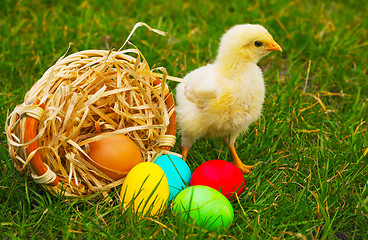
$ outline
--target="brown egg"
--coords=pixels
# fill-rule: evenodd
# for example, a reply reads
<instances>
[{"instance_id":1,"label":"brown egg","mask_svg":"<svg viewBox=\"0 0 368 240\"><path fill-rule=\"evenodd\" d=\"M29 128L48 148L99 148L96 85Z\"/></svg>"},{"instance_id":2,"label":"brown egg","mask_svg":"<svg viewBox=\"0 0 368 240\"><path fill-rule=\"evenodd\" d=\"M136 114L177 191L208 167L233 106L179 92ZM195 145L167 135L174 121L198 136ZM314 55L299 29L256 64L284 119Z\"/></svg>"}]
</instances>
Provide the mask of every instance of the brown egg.
<instances>
[{"instance_id":1,"label":"brown egg","mask_svg":"<svg viewBox=\"0 0 368 240\"><path fill-rule=\"evenodd\" d=\"M93 161L91 161L87 158L90 162L90 163L96 167L112 179L117 180L123 177L136 165L144 161L140 151L135 143L128 137L122 134L118 135L114 135L94 142L89 143L90 150L88 154Z\"/></svg>"}]
</instances>

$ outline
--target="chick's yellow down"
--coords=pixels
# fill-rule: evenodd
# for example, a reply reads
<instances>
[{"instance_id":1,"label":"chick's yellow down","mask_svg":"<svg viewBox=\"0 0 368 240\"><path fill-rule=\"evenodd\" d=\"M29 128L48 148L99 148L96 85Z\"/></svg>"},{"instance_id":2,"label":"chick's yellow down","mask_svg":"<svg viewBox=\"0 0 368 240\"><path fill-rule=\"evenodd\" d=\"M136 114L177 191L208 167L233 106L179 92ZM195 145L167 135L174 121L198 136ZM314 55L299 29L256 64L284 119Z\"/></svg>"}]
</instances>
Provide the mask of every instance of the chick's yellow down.
<instances>
[{"instance_id":1,"label":"chick's yellow down","mask_svg":"<svg viewBox=\"0 0 368 240\"><path fill-rule=\"evenodd\" d=\"M228 146L233 159L234 164L241 169L243 173L248 173L252 170L253 166L245 165L239 158L235 150L234 144L237 137L243 132L247 130L249 125L259 118L264 100L265 92L264 80L261 69L257 66L257 62L263 57L272 51L282 51L281 47L274 41L272 37L265 28L259 25L249 24L235 25L225 33L221 39L217 57L213 63L199 68L187 74L184 78L184 82L178 85L176 91L176 95L178 123L182 133L182 154L185 160L189 150L196 139L202 136L213 137L223 137Z\"/></svg>"}]
</instances>

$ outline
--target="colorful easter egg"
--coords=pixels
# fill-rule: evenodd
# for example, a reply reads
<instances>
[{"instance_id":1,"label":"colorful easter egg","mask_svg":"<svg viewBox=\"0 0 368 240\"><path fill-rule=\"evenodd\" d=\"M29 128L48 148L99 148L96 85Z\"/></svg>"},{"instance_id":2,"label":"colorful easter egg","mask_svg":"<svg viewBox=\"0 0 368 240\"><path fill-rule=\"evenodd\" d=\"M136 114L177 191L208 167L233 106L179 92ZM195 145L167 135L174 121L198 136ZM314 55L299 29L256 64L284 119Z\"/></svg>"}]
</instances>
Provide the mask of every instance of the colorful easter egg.
<instances>
[{"instance_id":1,"label":"colorful easter egg","mask_svg":"<svg viewBox=\"0 0 368 240\"><path fill-rule=\"evenodd\" d=\"M167 155L163 155L157 158L154 163L158 165L162 168L165 173L168 180L169 188L169 201L171 201L180 191L188 186L190 182L191 176L191 171L189 167L185 161L181 158L174 155L171 154Z\"/></svg>"},{"instance_id":2,"label":"colorful easter egg","mask_svg":"<svg viewBox=\"0 0 368 240\"><path fill-rule=\"evenodd\" d=\"M203 163L196 168L193 173L190 184L192 186L198 185L202 185L210 187L215 189L219 191L226 197L230 200L235 200L235 192L239 196L243 192L244 188L245 181L244 176L240 169L233 164L229 162L222 160L211 160Z\"/></svg>"},{"instance_id":3,"label":"colorful easter egg","mask_svg":"<svg viewBox=\"0 0 368 240\"><path fill-rule=\"evenodd\" d=\"M218 230L220 231L230 226L234 218L234 213L232 205L227 198L215 189L205 186L191 186L181 191L175 198L173 202L173 212L185 221L193 221L197 225L211 231Z\"/></svg>"},{"instance_id":4,"label":"colorful easter egg","mask_svg":"<svg viewBox=\"0 0 368 240\"><path fill-rule=\"evenodd\" d=\"M97 141L89 143L89 150L88 154L92 161L88 158L85 159L108 176L114 180L117 180L125 176L127 171L129 171L135 166L143 161L143 159L140 151L136 144L128 137L122 134L117 135L112 135Z\"/></svg>"},{"instance_id":5,"label":"colorful easter egg","mask_svg":"<svg viewBox=\"0 0 368 240\"><path fill-rule=\"evenodd\" d=\"M163 212L167 206L169 195L169 188L167 179L163 170L158 165L151 162L144 162L137 165L131 169L123 183L121 193L120 195L123 202L124 207L131 208L134 213L143 216L147 213L151 216L157 215Z\"/></svg>"}]
</instances>

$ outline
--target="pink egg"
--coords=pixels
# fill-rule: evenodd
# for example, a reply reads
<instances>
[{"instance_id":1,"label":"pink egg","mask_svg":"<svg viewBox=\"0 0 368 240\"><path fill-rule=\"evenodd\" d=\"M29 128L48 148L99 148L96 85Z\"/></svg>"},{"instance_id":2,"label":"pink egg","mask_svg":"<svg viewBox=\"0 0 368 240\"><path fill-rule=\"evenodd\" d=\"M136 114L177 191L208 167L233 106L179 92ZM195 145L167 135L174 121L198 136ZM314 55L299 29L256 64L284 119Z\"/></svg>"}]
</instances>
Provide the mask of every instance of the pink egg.
<instances>
[{"instance_id":1,"label":"pink egg","mask_svg":"<svg viewBox=\"0 0 368 240\"><path fill-rule=\"evenodd\" d=\"M229 162L222 160L210 160L198 166L194 171L192 175L190 184L191 186L200 185L207 186L217 190L221 192L224 196L230 200L234 200L236 192L238 196L244 191L245 180L243 174L240 169L233 164Z\"/></svg>"}]
</instances>

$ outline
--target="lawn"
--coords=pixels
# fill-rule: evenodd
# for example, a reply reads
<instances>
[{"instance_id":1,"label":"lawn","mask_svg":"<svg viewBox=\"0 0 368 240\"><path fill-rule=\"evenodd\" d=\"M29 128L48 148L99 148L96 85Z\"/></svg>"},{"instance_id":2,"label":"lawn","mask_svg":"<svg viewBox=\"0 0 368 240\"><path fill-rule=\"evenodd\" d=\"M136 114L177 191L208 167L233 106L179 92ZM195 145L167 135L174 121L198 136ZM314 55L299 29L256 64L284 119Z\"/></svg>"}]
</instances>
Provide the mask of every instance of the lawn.
<instances>
[{"instance_id":1,"label":"lawn","mask_svg":"<svg viewBox=\"0 0 368 240\"><path fill-rule=\"evenodd\" d=\"M169 209L161 216L139 220L127 212L123 213L119 204L110 204L98 199L71 199L53 196L42 190L29 176L18 174L10 160L5 134L0 135L0 239L233 239L368 239L368 83L367 79L368 47L368 6L358 1L288 1L284 0L228 1L213 0L195 1L99 1L5 0L0 6L0 130L3 134L7 113L22 102L25 94L50 66L71 46L70 53L82 50L120 48L136 22L144 22L169 34L165 37L149 32L144 28L139 28L130 40L140 49L152 67L164 66L170 75L181 78L190 71L214 60L220 38L225 30L236 24L245 23L259 23L266 27L283 49L283 53L273 53L260 61L259 65L263 69L267 91L262 117L250 127L248 132L237 140L236 147L241 159L250 164L261 162L246 179L246 189L237 201L232 202L235 213L234 223L224 232L210 232L176 218ZM187 158L192 171L202 162L213 159L231 160L230 154L221 139L199 139ZM180 153L180 136L173 151ZM173 93L177 83L172 81L168 84Z\"/></svg>"}]
</instances>

